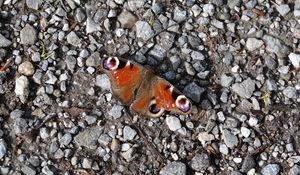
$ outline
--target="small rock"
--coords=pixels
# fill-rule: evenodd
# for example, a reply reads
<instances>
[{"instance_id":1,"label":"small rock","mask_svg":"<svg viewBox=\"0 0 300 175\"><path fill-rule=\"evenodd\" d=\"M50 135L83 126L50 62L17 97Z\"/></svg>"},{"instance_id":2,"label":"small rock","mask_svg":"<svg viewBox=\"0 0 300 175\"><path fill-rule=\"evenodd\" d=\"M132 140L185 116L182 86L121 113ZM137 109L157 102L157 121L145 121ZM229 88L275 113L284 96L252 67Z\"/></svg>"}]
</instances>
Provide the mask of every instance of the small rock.
<instances>
[{"instance_id":1,"label":"small rock","mask_svg":"<svg viewBox=\"0 0 300 175\"><path fill-rule=\"evenodd\" d=\"M250 78L249 78L245 80L241 83L236 83L232 85L232 90L236 93L243 98L245 98L249 99L252 95L255 89L255 81Z\"/></svg>"},{"instance_id":2,"label":"small rock","mask_svg":"<svg viewBox=\"0 0 300 175\"><path fill-rule=\"evenodd\" d=\"M21 118L25 113L25 112L19 109L16 109L10 113L10 118L14 119L17 118Z\"/></svg>"},{"instance_id":3,"label":"small rock","mask_svg":"<svg viewBox=\"0 0 300 175\"><path fill-rule=\"evenodd\" d=\"M77 61L75 57L70 55L68 55L68 57L67 55L65 60L68 70L71 70L69 71L74 72L74 70L76 66Z\"/></svg>"},{"instance_id":4,"label":"small rock","mask_svg":"<svg viewBox=\"0 0 300 175\"><path fill-rule=\"evenodd\" d=\"M94 53L87 58L86 62L86 66L94 67L98 67L96 66L100 65L100 58L99 60L100 56L99 52L96 52Z\"/></svg>"},{"instance_id":5,"label":"small rock","mask_svg":"<svg viewBox=\"0 0 300 175\"><path fill-rule=\"evenodd\" d=\"M200 132L198 135L198 139L202 144L203 146L205 143L205 142L214 140L215 138L213 134L210 134L206 132Z\"/></svg>"},{"instance_id":6,"label":"small rock","mask_svg":"<svg viewBox=\"0 0 300 175\"><path fill-rule=\"evenodd\" d=\"M261 40L254 38L248 38L246 42L246 47L249 51L253 51L257 49L258 49L263 46L264 42Z\"/></svg>"},{"instance_id":7,"label":"small rock","mask_svg":"<svg viewBox=\"0 0 300 175\"><path fill-rule=\"evenodd\" d=\"M183 93L188 97L194 101L198 103L200 102L201 97L202 93L206 90L203 88L198 86L196 83L193 82L189 84L184 88Z\"/></svg>"},{"instance_id":8,"label":"small rock","mask_svg":"<svg viewBox=\"0 0 300 175\"><path fill-rule=\"evenodd\" d=\"M11 45L13 43L11 41L6 38L2 35L0 33L0 48L5 47L7 47Z\"/></svg>"},{"instance_id":9,"label":"small rock","mask_svg":"<svg viewBox=\"0 0 300 175\"><path fill-rule=\"evenodd\" d=\"M67 42L72 45L76 47L80 47L81 43L81 39L77 36L75 32L71 31L73 32L70 32L67 36Z\"/></svg>"},{"instance_id":10,"label":"small rock","mask_svg":"<svg viewBox=\"0 0 300 175\"><path fill-rule=\"evenodd\" d=\"M263 167L261 171L262 175L277 175L280 171L280 166L277 164L270 164L266 165L265 167Z\"/></svg>"},{"instance_id":11,"label":"small rock","mask_svg":"<svg viewBox=\"0 0 300 175\"><path fill-rule=\"evenodd\" d=\"M229 131L227 129L223 129L222 131L222 135L225 143L228 147L232 149L233 148L236 146L237 146L238 142L238 138Z\"/></svg>"},{"instance_id":12,"label":"small rock","mask_svg":"<svg viewBox=\"0 0 300 175\"><path fill-rule=\"evenodd\" d=\"M287 46L280 40L272 36L268 35L264 35L263 38L264 41L267 47L266 48L267 51L273 53L274 53L279 57L286 57L290 51L291 49Z\"/></svg>"},{"instance_id":13,"label":"small rock","mask_svg":"<svg viewBox=\"0 0 300 175\"><path fill-rule=\"evenodd\" d=\"M227 1L227 5L232 9L234 9L234 7L240 7L240 6L242 2L242 0L229 0L231 1Z\"/></svg>"},{"instance_id":14,"label":"small rock","mask_svg":"<svg viewBox=\"0 0 300 175\"><path fill-rule=\"evenodd\" d=\"M164 167L160 170L159 174L162 175L186 175L186 165L183 163L178 161L174 161L169 163Z\"/></svg>"},{"instance_id":15,"label":"small rock","mask_svg":"<svg viewBox=\"0 0 300 175\"><path fill-rule=\"evenodd\" d=\"M139 38L144 39L142 40L146 41L155 35L154 34L154 33L152 29L151 28L151 27L147 22L143 21L138 21L135 23L136 29L136 36Z\"/></svg>"},{"instance_id":16,"label":"small rock","mask_svg":"<svg viewBox=\"0 0 300 175\"><path fill-rule=\"evenodd\" d=\"M7 151L7 146L6 142L2 139L0 139L0 159L2 159L5 155Z\"/></svg>"},{"instance_id":17,"label":"small rock","mask_svg":"<svg viewBox=\"0 0 300 175\"><path fill-rule=\"evenodd\" d=\"M91 149L96 149L97 143L97 141L99 137L102 133L104 129L98 126L93 126L95 127L87 128L74 137L74 139L75 143L79 146L84 146Z\"/></svg>"},{"instance_id":18,"label":"small rock","mask_svg":"<svg viewBox=\"0 0 300 175\"><path fill-rule=\"evenodd\" d=\"M52 71L47 71L46 74L48 78L46 82L45 83L54 85L57 81L58 79L54 74Z\"/></svg>"},{"instance_id":19,"label":"small rock","mask_svg":"<svg viewBox=\"0 0 300 175\"><path fill-rule=\"evenodd\" d=\"M165 121L171 131L175 131L181 128L182 127L180 121L177 117L170 116L166 118Z\"/></svg>"},{"instance_id":20,"label":"small rock","mask_svg":"<svg viewBox=\"0 0 300 175\"><path fill-rule=\"evenodd\" d=\"M227 155L229 152L228 148L225 144L221 144L219 148L220 153Z\"/></svg>"},{"instance_id":21,"label":"small rock","mask_svg":"<svg viewBox=\"0 0 300 175\"><path fill-rule=\"evenodd\" d=\"M180 7L178 6L176 6L173 13L173 19L177 22L179 23L183 21L187 18L187 12Z\"/></svg>"},{"instance_id":22,"label":"small rock","mask_svg":"<svg viewBox=\"0 0 300 175\"><path fill-rule=\"evenodd\" d=\"M88 169L92 168L92 161L90 159L84 158L82 163L82 167L86 169Z\"/></svg>"},{"instance_id":23,"label":"small rock","mask_svg":"<svg viewBox=\"0 0 300 175\"><path fill-rule=\"evenodd\" d=\"M130 12L126 10L123 10L119 16L118 15L118 20L123 28L126 28L131 29L133 27L137 20L137 17Z\"/></svg>"},{"instance_id":24,"label":"small rock","mask_svg":"<svg viewBox=\"0 0 300 175\"><path fill-rule=\"evenodd\" d=\"M286 97L291 98L296 98L297 92L296 88L294 87L288 86L290 87L285 88L283 91L283 93Z\"/></svg>"},{"instance_id":25,"label":"small rock","mask_svg":"<svg viewBox=\"0 0 300 175\"><path fill-rule=\"evenodd\" d=\"M213 4L204 4L203 7L203 12L209 15L209 16L213 16L215 12L215 8L214 8Z\"/></svg>"},{"instance_id":26,"label":"small rock","mask_svg":"<svg viewBox=\"0 0 300 175\"><path fill-rule=\"evenodd\" d=\"M150 55L157 59L158 61L162 61L166 55L166 50L162 47L160 45L156 45L150 50L149 55Z\"/></svg>"},{"instance_id":27,"label":"small rock","mask_svg":"<svg viewBox=\"0 0 300 175\"><path fill-rule=\"evenodd\" d=\"M18 72L27 76L30 76L34 74L34 70L35 71L33 66L31 62L27 61L23 62L22 64L20 64L18 68Z\"/></svg>"},{"instance_id":28,"label":"small rock","mask_svg":"<svg viewBox=\"0 0 300 175\"><path fill-rule=\"evenodd\" d=\"M35 44L35 42L37 39L37 32L35 28L28 24L26 24L26 25L20 32L21 44L27 45L31 45Z\"/></svg>"},{"instance_id":29,"label":"small rock","mask_svg":"<svg viewBox=\"0 0 300 175\"><path fill-rule=\"evenodd\" d=\"M288 4L283 4L279 6L276 6L277 11L279 12L281 16L285 16L288 12L289 14L290 8Z\"/></svg>"},{"instance_id":30,"label":"small rock","mask_svg":"<svg viewBox=\"0 0 300 175\"><path fill-rule=\"evenodd\" d=\"M35 168L29 165L23 165L21 169L22 172L26 175L35 175L36 173L36 172Z\"/></svg>"},{"instance_id":31,"label":"small rock","mask_svg":"<svg viewBox=\"0 0 300 175\"><path fill-rule=\"evenodd\" d=\"M248 138L250 136L251 132L248 128L245 127L241 127L241 133L243 137Z\"/></svg>"},{"instance_id":32,"label":"small rock","mask_svg":"<svg viewBox=\"0 0 300 175\"><path fill-rule=\"evenodd\" d=\"M29 81L27 77L22 75L21 77L20 75L20 77L16 79L15 92L16 96L20 98L20 101L24 104L27 100L29 93Z\"/></svg>"},{"instance_id":33,"label":"small rock","mask_svg":"<svg viewBox=\"0 0 300 175\"><path fill-rule=\"evenodd\" d=\"M222 74L221 77L220 82L221 86L226 87L228 87L233 83L234 79L232 76L229 76L225 74Z\"/></svg>"},{"instance_id":34,"label":"small rock","mask_svg":"<svg viewBox=\"0 0 300 175\"><path fill-rule=\"evenodd\" d=\"M299 175L300 173L300 166L298 165L294 165L289 171L288 175Z\"/></svg>"},{"instance_id":35,"label":"small rock","mask_svg":"<svg viewBox=\"0 0 300 175\"><path fill-rule=\"evenodd\" d=\"M137 10L145 4L146 0L128 0L127 3L128 3L128 7L131 11L135 12Z\"/></svg>"},{"instance_id":36,"label":"small rock","mask_svg":"<svg viewBox=\"0 0 300 175\"><path fill-rule=\"evenodd\" d=\"M27 7L32 8L30 9L38 10L39 6L42 4L42 0L26 0L26 3Z\"/></svg>"},{"instance_id":37,"label":"small rock","mask_svg":"<svg viewBox=\"0 0 300 175\"><path fill-rule=\"evenodd\" d=\"M135 130L128 126L125 126L123 129L123 137L124 141L133 140L137 133Z\"/></svg>"},{"instance_id":38,"label":"small rock","mask_svg":"<svg viewBox=\"0 0 300 175\"><path fill-rule=\"evenodd\" d=\"M121 117L122 115L123 106L118 105L114 105L111 110L108 111L108 115L112 116L114 119L117 119Z\"/></svg>"},{"instance_id":39,"label":"small rock","mask_svg":"<svg viewBox=\"0 0 300 175\"><path fill-rule=\"evenodd\" d=\"M100 25L95 22L94 20L89 17L88 17L86 21L86 32L87 34L95 32L101 30L101 29Z\"/></svg>"},{"instance_id":40,"label":"small rock","mask_svg":"<svg viewBox=\"0 0 300 175\"><path fill-rule=\"evenodd\" d=\"M247 156L244 160L241 168L241 172L246 173L251 169L255 167L256 166L256 162L253 157Z\"/></svg>"},{"instance_id":41,"label":"small rock","mask_svg":"<svg viewBox=\"0 0 300 175\"><path fill-rule=\"evenodd\" d=\"M70 144L72 140L72 135L69 133L67 133L63 135L59 141L60 143L61 144L66 146Z\"/></svg>"},{"instance_id":42,"label":"small rock","mask_svg":"<svg viewBox=\"0 0 300 175\"><path fill-rule=\"evenodd\" d=\"M194 60L200 60L201 61L205 59L204 55L200 52L196 51L192 51L191 54L191 58Z\"/></svg>"},{"instance_id":43,"label":"small rock","mask_svg":"<svg viewBox=\"0 0 300 175\"><path fill-rule=\"evenodd\" d=\"M210 159L208 155L204 153L200 154L196 154L192 159L190 163L191 168L196 171L203 171L207 169L210 165Z\"/></svg>"},{"instance_id":44,"label":"small rock","mask_svg":"<svg viewBox=\"0 0 300 175\"><path fill-rule=\"evenodd\" d=\"M52 172L54 171L50 169L49 166L44 166L42 169L42 173L44 173L46 175L53 175L56 173Z\"/></svg>"},{"instance_id":45,"label":"small rock","mask_svg":"<svg viewBox=\"0 0 300 175\"><path fill-rule=\"evenodd\" d=\"M289 56L288 56L291 62L295 68L299 68L300 66L300 54L290 53Z\"/></svg>"},{"instance_id":46,"label":"small rock","mask_svg":"<svg viewBox=\"0 0 300 175\"><path fill-rule=\"evenodd\" d=\"M101 74L96 76L96 81L95 85L101 88L102 91L109 90L110 90L110 88L111 86L109 77L105 74Z\"/></svg>"}]
</instances>

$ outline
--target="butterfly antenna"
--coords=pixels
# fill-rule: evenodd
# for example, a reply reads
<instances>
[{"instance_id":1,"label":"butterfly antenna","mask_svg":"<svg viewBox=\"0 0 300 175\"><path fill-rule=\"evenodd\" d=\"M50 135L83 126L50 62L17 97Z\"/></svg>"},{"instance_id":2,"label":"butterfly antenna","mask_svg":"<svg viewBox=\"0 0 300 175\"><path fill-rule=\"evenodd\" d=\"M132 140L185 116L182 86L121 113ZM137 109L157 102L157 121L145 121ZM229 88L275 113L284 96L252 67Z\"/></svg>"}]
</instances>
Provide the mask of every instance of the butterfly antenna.
<instances>
[{"instance_id":1,"label":"butterfly antenna","mask_svg":"<svg viewBox=\"0 0 300 175\"><path fill-rule=\"evenodd\" d=\"M157 149L153 142L150 142L147 138L145 134L137 124L133 122L133 115L129 109L130 108L126 106L124 107L125 111L128 115L127 115L133 127L137 130L139 135L142 139L146 145L146 146L150 147L150 148L156 155L157 156L158 156L161 161L160 161L161 163L159 168L158 168L159 170L163 167L166 162L165 158Z\"/></svg>"}]
</instances>

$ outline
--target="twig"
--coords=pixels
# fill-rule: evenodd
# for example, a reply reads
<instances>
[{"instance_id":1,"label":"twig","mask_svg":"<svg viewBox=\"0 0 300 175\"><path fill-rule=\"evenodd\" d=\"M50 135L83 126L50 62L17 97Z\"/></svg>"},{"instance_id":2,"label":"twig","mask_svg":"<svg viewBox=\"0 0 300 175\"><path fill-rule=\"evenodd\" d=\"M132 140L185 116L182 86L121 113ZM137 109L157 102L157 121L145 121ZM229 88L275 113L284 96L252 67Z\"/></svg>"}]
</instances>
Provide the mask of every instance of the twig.
<instances>
[{"instance_id":1,"label":"twig","mask_svg":"<svg viewBox=\"0 0 300 175\"><path fill-rule=\"evenodd\" d=\"M12 61L11 59L8 59L6 63L0 68L0 73L4 73L9 66L11 65Z\"/></svg>"}]
</instances>

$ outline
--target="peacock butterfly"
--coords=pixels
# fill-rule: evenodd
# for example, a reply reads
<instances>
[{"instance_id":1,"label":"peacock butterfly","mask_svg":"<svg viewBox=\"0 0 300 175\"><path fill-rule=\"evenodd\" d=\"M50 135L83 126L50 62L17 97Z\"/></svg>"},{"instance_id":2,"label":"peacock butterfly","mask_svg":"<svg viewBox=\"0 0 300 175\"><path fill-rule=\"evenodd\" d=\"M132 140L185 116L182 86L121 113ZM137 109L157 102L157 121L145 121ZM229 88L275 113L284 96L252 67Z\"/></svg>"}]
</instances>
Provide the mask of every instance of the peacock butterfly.
<instances>
[{"instance_id":1,"label":"peacock butterfly","mask_svg":"<svg viewBox=\"0 0 300 175\"><path fill-rule=\"evenodd\" d=\"M168 111L179 114L189 114L191 111L192 105L190 100L166 80L155 75L152 70L146 68L138 64L131 61L116 57L103 56L103 58L100 58L100 69L104 71L105 75L106 73L110 79L112 92L113 92L114 96L126 106L130 106L130 109L139 115L149 117L157 117L161 116L164 111Z\"/></svg>"}]
</instances>

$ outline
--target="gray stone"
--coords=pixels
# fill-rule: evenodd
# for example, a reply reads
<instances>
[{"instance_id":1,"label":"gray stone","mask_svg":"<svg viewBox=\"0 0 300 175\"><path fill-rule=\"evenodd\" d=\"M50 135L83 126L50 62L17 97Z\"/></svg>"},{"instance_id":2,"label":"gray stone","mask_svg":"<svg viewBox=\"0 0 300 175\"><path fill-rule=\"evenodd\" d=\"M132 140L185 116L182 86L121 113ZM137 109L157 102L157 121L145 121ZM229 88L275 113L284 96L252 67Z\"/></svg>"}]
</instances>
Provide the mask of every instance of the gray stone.
<instances>
[{"instance_id":1,"label":"gray stone","mask_svg":"<svg viewBox=\"0 0 300 175\"><path fill-rule=\"evenodd\" d=\"M175 131L181 128L182 127L179 119L177 118L179 117L170 116L166 118L165 121L167 125L171 131Z\"/></svg>"},{"instance_id":2,"label":"gray stone","mask_svg":"<svg viewBox=\"0 0 300 175\"><path fill-rule=\"evenodd\" d=\"M23 62L23 63L19 65L18 70L18 72L25 75L25 76L29 76L33 75L35 70L34 71L34 67L31 62L27 61Z\"/></svg>"},{"instance_id":3,"label":"gray stone","mask_svg":"<svg viewBox=\"0 0 300 175\"><path fill-rule=\"evenodd\" d=\"M243 161L241 169L241 172L246 173L250 170L256 166L256 162L253 157L247 156Z\"/></svg>"},{"instance_id":4,"label":"gray stone","mask_svg":"<svg viewBox=\"0 0 300 175\"><path fill-rule=\"evenodd\" d=\"M2 159L5 155L7 152L7 146L6 142L2 139L0 139L0 159Z\"/></svg>"},{"instance_id":5,"label":"gray stone","mask_svg":"<svg viewBox=\"0 0 300 175\"><path fill-rule=\"evenodd\" d=\"M69 71L74 72L74 70L76 66L77 61L75 57L70 55L66 56L66 59L65 59L68 70L71 70Z\"/></svg>"},{"instance_id":6,"label":"gray stone","mask_svg":"<svg viewBox=\"0 0 300 175\"><path fill-rule=\"evenodd\" d=\"M54 154L54 159L60 159L64 157L64 153L62 149L58 149Z\"/></svg>"},{"instance_id":7,"label":"gray stone","mask_svg":"<svg viewBox=\"0 0 300 175\"><path fill-rule=\"evenodd\" d=\"M200 102L201 97L202 93L206 90L203 88L198 86L196 83L193 82L189 84L184 88L183 93L188 97L194 101L198 103Z\"/></svg>"},{"instance_id":8,"label":"gray stone","mask_svg":"<svg viewBox=\"0 0 300 175\"><path fill-rule=\"evenodd\" d=\"M11 41L6 38L1 34L0 35L0 48L5 47L7 47L11 45L13 43Z\"/></svg>"},{"instance_id":9,"label":"gray stone","mask_svg":"<svg viewBox=\"0 0 300 175\"><path fill-rule=\"evenodd\" d=\"M97 120L97 116L93 115L88 115L85 117L85 121L89 124L88 125L94 124Z\"/></svg>"},{"instance_id":10,"label":"gray stone","mask_svg":"<svg viewBox=\"0 0 300 175\"><path fill-rule=\"evenodd\" d=\"M43 71L39 69L37 70L36 71L33 76L33 81L38 84L41 84L41 80L43 75Z\"/></svg>"},{"instance_id":11,"label":"gray stone","mask_svg":"<svg viewBox=\"0 0 300 175\"><path fill-rule=\"evenodd\" d=\"M81 40L77 35L76 33L72 31L73 32L70 32L67 36L67 42L72 45L76 47L80 47L81 45Z\"/></svg>"},{"instance_id":12,"label":"gray stone","mask_svg":"<svg viewBox=\"0 0 300 175\"><path fill-rule=\"evenodd\" d=\"M262 175L275 175L279 174L280 170L280 166L277 164L270 164L266 165L265 167L263 167L261 171Z\"/></svg>"},{"instance_id":13,"label":"gray stone","mask_svg":"<svg viewBox=\"0 0 300 175\"><path fill-rule=\"evenodd\" d=\"M299 175L300 173L300 166L298 165L294 165L289 171L288 175Z\"/></svg>"},{"instance_id":14,"label":"gray stone","mask_svg":"<svg viewBox=\"0 0 300 175\"><path fill-rule=\"evenodd\" d=\"M125 126L123 129L123 137L124 141L128 141L133 140L137 133L135 130L128 126Z\"/></svg>"},{"instance_id":15,"label":"gray stone","mask_svg":"<svg viewBox=\"0 0 300 175\"><path fill-rule=\"evenodd\" d=\"M224 23L216 19L214 19L210 22L212 23L210 24L219 29L224 29Z\"/></svg>"},{"instance_id":16,"label":"gray stone","mask_svg":"<svg viewBox=\"0 0 300 175\"><path fill-rule=\"evenodd\" d=\"M237 6L238 7L240 7L240 6L242 2L242 0L229 0L231 1L227 1L227 5L232 9L235 9L233 8Z\"/></svg>"},{"instance_id":17,"label":"gray stone","mask_svg":"<svg viewBox=\"0 0 300 175\"><path fill-rule=\"evenodd\" d=\"M100 65L100 56L99 52L95 52L87 58L86 62L86 66L94 67L98 67L96 66Z\"/></svg>"},{"instance_id":18,"label":"gray stone","mask_svg":"<svg viewBox=\"0 0 300 175\"><path fill-rule=\"evenodd\" d=\"M273 58L269 56L268 55L265 59L265 64L268 68L272 70L276 69L277 65L277 63L274 58Z\"/></svg>"},{"instance_id":19,"label":"gray stone","mask_svg":"<svg viewBox=\"0 0 300 175\"><path fill-rule=\"evenodd\" d=\"M84 129L84 130L74 137L74 139L75 143L79 146L83 146L88 148L91 149L96 149L97 143L97 141L99 137L102 133L104 129L98 126L94 126L94 127Z\"/></svg>"},{"instance_id":20,"label":"gray stone","mask_svg":"<svg viewBox=\"0 0 300 175\"><path fill-rule=\"evenodd\" d=\"M118 20L123 28L126 28L131 29L133 27L137 20L137 17L130 12L126 10L123 10L119 16L118 15Z\"/></svg>"},{"instance_id":21,"label":"gray stone","mask_svg":"<svg viewBox=\"0 0 300 175\"><path fill-rule=\"evenodd\" d=\"M48 128L44 127L43 126L40 130L39 134L42 139L47 139L49 136L50 132Z\"/></svg>"},{"instance_id":22,"label":"gray stone","mask_svg":"<svg viewBox=\"0 0 300 175\"><path fill-rule=\"evenodd\" d=\"M145 41L146 41L154 36L154 33L151 27L147 22L143 21L137 21L135 24L136 30L136 34L137 38L140 38L144 40Z\"/></svg>"},{"instance_id":23,"label":"gray stone","mask_svg":"<svg viewBox=\"0 0 300 175\"><path fill-rule=\"evenodd\" d=\"M187 12L185 10L178 6L176 6L173 13L173 19L177 22L179 23L183 21L187 18Z\"/></svg>"},{"instance_id":24,"label":"gray stone","mask_svg":"<svg viewBox=\"0 0 300 175\"><path fill-rule=\"evenodd\" d=\"M203 5L203 12L209 15L209 16L213 16L215 12L215 8L214 8L213 4L207 4Z\"/></svg>"},{"instance_id":25,"label":"gray stone","mask_svg":"<svg viewBox=\"0 0 300 175\"><path fill-rule=\"evenodd\" d=\"M296 98L297 94L297 91L295 87L288 86L288 87L283 90L283 94L288 98Z\"/></svg>"},{"instance_id":26,"label":"gray stone","mask_svg":"<svg viewBox=\"0 0 300 175\"><path fill-rule=\"evenodd\" d=\"M225 74L222 74L220 80L220 82L221 86L226 87L228 87L233 83L234 79L232 76L229 76Z\"/></svg>"},{"instance_id":27,"label":"gray stone","mask_svg":"<svg viewBox=\"0 0 300 175\"><path fill-rule=\"evenodd\" d=\"M273 79L269 79L265 82L267 82L267 87L269 91L277 91L278 88L275 80Z\"/></svg>"},{"instance_id":28,"label":"gray stone","mask_svg":"<svg viewBox=\"0 0 300 175\"><path fill-rule=\"evenodd\" d=\"M196 51L192 51L191 54L191 58L194 60L200 60L201 61L205 59L204 55L200 52Z\"/></svg>"},{"instance_id":29,"label":"gray stone","mask_svg":"<svg viewBox=\"0 0 300 175\"><path fill-rule=\"evenodd\" d=\"M229 174L232 175L241 175L243 174L238 171L233 171Z\"/></svg>"},{"instance_id":30,"label":"gray stone","mask_svg":"<svg viewBox=\"0 0 300 175\"><path fill-rule=\"evenodd\" d=\"M21 77L20 75L20 77L16 79L15 92L16 96L19 97L20 101L24 104L27 100L29 93L29 81L27 77L22 75Z\"/></svg>"},{"instance_id":31,"label":"gray stone","mask_svg":"<svg viewBox=\"0 0 300 175\"><path fill-rule=\"evenodd\" d=\"M26 113L24 111L19 109L17 109L13 110L10 114L10 118L15 119L16 118L20 118Z\"/></svg>"},{"instance_id":32,"label":"gray stone","mask_svg":"<svg viewBox=\"0 0 300 175\"><path fill-rule=\"evenodd\" d=\"M106 146L111 142L112 138L107 134L104 134L100 135L100 136L98 140L98 142L102 145ZM129 131L125 131L127 132ZM125 133L127 134L129 133ZM132 134L131 132L130 134Z\"/></svg>"},{"instance_id":33,"label":"gray stone","mask_svg":"<svg viewBox=\"0 0 300 175\"><path fill-rule=\"evenodd\" d=\"M190 75L194 76L196 73L195 69L192 67L195 67L196 65L196 67L200 64L194 64L193 66L189 63L188 62L184 62L184 65L187 73Z\"/></svg>"},{"instance_id":34,"label":"gray stone","mask_svg":"<svg viewBox=\"0 0 300 175\"><path fill-rule=\"evenodd\" d=\"M83 22L86 17L85 14L81 8L77 8L75 12L75 16L78 22L81 22L79 23Z\"/></svg>"},{"instance_id":35,"label":"gray stone","mask_svg":"<svg viewBox=\"0 0 300 175\"><path fill-rule=\"evenodd\" d=\"M92 160L85 158L84 158L82 163L82 167L86 169L90 169L92 166Z\"/></svg>"},{"instance_id":36,"label":"gray stone","mask_svg":"<svg viewBox=\"0 0 300 175\"><path fill-rule=\"evenodd\" d=\"M53 175L56 173L52 172L54 171L50 169L49 166L44 166L42 169L42 173L44 173L46 175Z\"/></svg>"},{"instance_id":37,"label":"gray stone","mask_svg":"<svg viewBox=\"0 0 300 175\"><path fill-rule=\"evenodd\" d=\"M262 47L264 43L263 41L255 38L248 38L246 42L246 46L247 50L252 51L253 51Z\"/></svg>"},{"instance_id":38,"label":"gray stone","mask_svg":"<svg viewBox=\"0 0 300 175\"><path fill-rule=\"evenodd\" d=\"M232 85L232 90L236 93L241 97L243 98L247 98L247 99L251 97L255 89L255 81L250 78L247 79L240 83L236 83Z\"/></svg>"},{"instance_id":39,"label":"gray stone","mask_svg":"<svg viewBox=\"0 0 300 175\"><path fill-rule=\"evenodd\" d=\"M181 63L181 59L176 55L172 56L169 58L173 68L173 70L177 70L177 69Z\"/></svg>"},{"instance_id":40,"label":"gray stone","mask_svg":"<svg viewBox=\"0 0 300 175\"><path fill-rule=\"evenodd\" d=\"M35 44L35 43L37 39L37 32L35 28L28 24L26 24L26 25L20 32L21 44L27 45L31 45Z\"/></svg>"},{"instance_id":41,"label":"gray stone","mask_svg":"<svg viewBox=\"0 0 300 175\"><path fill-rule=\"evenodd\" d=\"M106 74L101 74L96 76L96 81L95 85L101 88L101 90L110 90L111 84L110 85L110 80Z\"/></svg>"},{"instance_id":42,"label":"gray stone","mask_svg":"<svg viewBox=\"0 0 300 175\"><path fill-rule=\"evenodd\" d=\"M274 53L279 57L286 57L291 50L288 46L287 46L280 40L279 39L269 35L265 35L264 34L263 39L267 47L266 48L267 51L273 53Z\"/></svg>"},{"instance_id":43,"label":"gray stone","mask_svg":"<svg viewBox=\"0 0 300 175\"><path fill-rule=\"evenodd\" d=\"M159 36L159 40L158 42L161 46L163 48L166 50L169 50L173 45L175 37L175 35L169 32L162 32Z\"/></svg>"},{"instance_id":44,"label":"gray stone","mask_svg":"<svg viewBox=\"0 0 300 175\"><path fill-rule=\"evenodd\" d=\"M59 141L60 143L61 144L66 146L70 144L72 140L72 135L69 133L64 134L62 137L61 137Z\"/></svg>"},{"instance_id":45,"label":"gray stone","mask_svg":"<svg viewBox=\"0 0 300 175\"><path fill-rule=\"evenodd\" d=\"M108 115L112 116L114 119L117 119L121 117L122 115L123 106L118 105L114 105L111 110L108 111Z\"/></svg>"},{"instance_id":46,"label":"gray stone","mask_svg":"<svg viewBox=\"0 0 300 175\"><path fill-rule=\"evenodd\" d=\"M87 34L95 32L100 30L101 29L100 25L95 22L94 20L89 17L88 17L86 21L86 32Z\"/></svg>"},{"instance_id":47,"label":"gray stone","mask_svg":"<svg viewBox=\"0 0 300 175\"><path fill-rule=\"evenodd\" d=\"M26 3L27 7L32 8L30 9L38 10L39 6L42 4L42 0L26 0Z\"/></svg>"},{"instance_id":48,"label":"gray stone","mask_svg":"<svg viewBox=\"0 0 300 175\"><path fill-rule=\"evenodd\" d=\"M290 8L288 4L281 4L283 5L276 6L277 11L281 14L279 15L285 16L288 12L289 14Z\"/></svg>"},{"instance_id":49,"label":"gray stone","mask_svg":"<svg viewBox=\"0 0 300 175\"><path fill-rule=\"evenodd\" d=\"M294 67L297 68L299 68L300 66L300 54L290 53L288 57L289 57L289 59Z\"/></svg>"},{"instance_id":50,"label":"gray stone","mask_svg":"<svg viewBox=\"0 0 300 175\"><path fill-rule=\"evenodd\" d=\"M27 119L21 118L16 118L14 121L13 125L14 129L14 131L17 135L25 133L28 131L28 124L26 120Z\"/></svg>"},{"instance_id":51,"label":"gray stone","mask_svg":"<svg viewBox=\"0 0 300 175\"><path fill-rule=\"evenodd\" d=\"M58 79L54 74L52 71L47 71L46 74L48 78L46 82L45 83L54 85L57 81Z\"/></svg>"},{"instance_id":52,"label":"gray stone","mask_svg":"<svg viewBox=\"0 0 300 175\"><path fill-rule=\"evenodd\" d=\"M210 159L208 155L204 153L200 153L202 154L196 154L192 159L190 163L191 168L196 171L203 171L207 169L210 165Z\"/></svg>"},{"instance_id":53,"label":"gray stone","mask_svg":"<svg viewBox=\"0 0 300 175\"><path fill-rule=\"evenodd\" d=\"M238 138L229 131L227 129L223 129L222 132L222 136L226 145L230 148L232 149L236 146L238 145Z\"/></svg>"},{"instance_id":54,"label":"gray stone","mask_svg":"<svg viewBox=\"0 0 300 175\"><path fill-rule=\"evenodd\" d=\"M159 61L162 61L166 55L166 50L162 47L160 45L156 45L153 47L154 48L150 50L149 55L153 56L155 58Z\"/></svg>"},{"instance_id":55,"label":"gray stone","mask_svg":"<svg viewBox=\"0 0 300 175\"><path fill-rule=\"evenodd\" d=\"M140 8L145 4L146 0L129 0L127 1L129 10L133 11L134 12Z\"/></svg>"},{"instance_id":56,"label":"gray stone","mask_svg":"<svg viewBox=\"0 0 300 175\"><path fill-rule=\"evenodd\" d=\"M35 175L36 173L36 172L35 168L29 165L23 165L21 169L22 172L26 175Z\"/></svg>"},{"instance_id":57,"label":"gray stone","mask_svg":"<svg viewBox=\"0 0 300 175\"><path fill-rule=\"evenodd\" d=\"M174 161L169 163L164 167L160 170L159 174L162 175L186 175L186 165L183 163L178 161Z\"/></svg>"}]
</instances>

